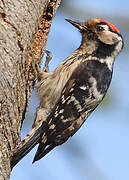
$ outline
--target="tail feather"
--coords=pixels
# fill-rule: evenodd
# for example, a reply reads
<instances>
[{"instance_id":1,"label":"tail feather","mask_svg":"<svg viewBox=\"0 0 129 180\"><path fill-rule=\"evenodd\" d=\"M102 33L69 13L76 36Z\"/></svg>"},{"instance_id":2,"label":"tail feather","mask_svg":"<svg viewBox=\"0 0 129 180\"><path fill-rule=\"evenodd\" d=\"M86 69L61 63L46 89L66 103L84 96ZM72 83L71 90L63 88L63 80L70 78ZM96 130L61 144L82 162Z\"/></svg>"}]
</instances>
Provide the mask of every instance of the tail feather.
<instances>
[{"instance_id":1,"label":"tail feather","mask_svg":"<svg viewBox=\"0 0 129 180\"><path fill-rule=\"evenodd\" d=\"M45 149L44 145L40 144L37 151L33 161L32 163L35 163L33 162L37 161L43 157L53 149L57 146L53 144L51 144L47 146L46 147Z\"/></svg>"},{"instance_id":2,"label":"tail feather","mask_svg":"<svg viewBox=\"0 0 129 180\"><path fill-rule=\"evenodd\" d=\"M31 132L28 136L25 137L25 138L21 143L22 146L19 145L18 149L16 151L13 156L11 160L11 169L27 154L31 151L34 146L39 143L41 135L42 135L45 130L45 129L46 126L44 126L44 122L40 128L39 128L34 132L33 128ZM29 139L26 142L26 140L28 137Z\"/></svg>"}]
</instances>

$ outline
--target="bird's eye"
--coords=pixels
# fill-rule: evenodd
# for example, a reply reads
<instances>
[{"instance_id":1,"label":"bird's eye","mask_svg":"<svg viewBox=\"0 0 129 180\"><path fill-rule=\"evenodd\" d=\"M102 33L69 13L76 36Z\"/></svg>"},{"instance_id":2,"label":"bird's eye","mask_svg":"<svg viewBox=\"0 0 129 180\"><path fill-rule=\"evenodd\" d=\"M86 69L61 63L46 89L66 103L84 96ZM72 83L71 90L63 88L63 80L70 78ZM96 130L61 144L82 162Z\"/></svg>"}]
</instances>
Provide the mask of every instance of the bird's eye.
<instances>
[{"instance_id":1,"label":"bird's eye","mask_svg":"<svg viewBox=\"0 0 129 180\"><path fill-rule=\"evenodd\" d=\"M103 31L105 29L101 26L98 26L97 29L98 32Z\"/></svg>"}]
</instances>

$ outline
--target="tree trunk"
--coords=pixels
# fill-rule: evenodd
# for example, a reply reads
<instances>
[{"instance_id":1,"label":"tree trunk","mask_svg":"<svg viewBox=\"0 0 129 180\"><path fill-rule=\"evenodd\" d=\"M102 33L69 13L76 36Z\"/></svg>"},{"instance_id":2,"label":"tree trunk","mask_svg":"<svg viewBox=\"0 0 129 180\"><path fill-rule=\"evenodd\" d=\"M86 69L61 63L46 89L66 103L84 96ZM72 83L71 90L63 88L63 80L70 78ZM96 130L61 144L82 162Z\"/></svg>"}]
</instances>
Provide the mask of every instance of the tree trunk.
<instances>
[{"instance_id":1,"label":"tree trunk","mask_svg":"<svg viewBox=\"0 0 129 180\"><path fill-rule=\"evenodd\" d=\"M21 128L25 115L29 102L30 96L34 83L34 75L32 65L32 52L36 60L40 65L45 48L48 35L53 18L59 5L61 0L32 0L28 1L20 0L1 0L0 3L0 180L8 180L10 175L10 160L13 154L14 149L20 141L20 132Z\"/></svg>"}]
</instances>

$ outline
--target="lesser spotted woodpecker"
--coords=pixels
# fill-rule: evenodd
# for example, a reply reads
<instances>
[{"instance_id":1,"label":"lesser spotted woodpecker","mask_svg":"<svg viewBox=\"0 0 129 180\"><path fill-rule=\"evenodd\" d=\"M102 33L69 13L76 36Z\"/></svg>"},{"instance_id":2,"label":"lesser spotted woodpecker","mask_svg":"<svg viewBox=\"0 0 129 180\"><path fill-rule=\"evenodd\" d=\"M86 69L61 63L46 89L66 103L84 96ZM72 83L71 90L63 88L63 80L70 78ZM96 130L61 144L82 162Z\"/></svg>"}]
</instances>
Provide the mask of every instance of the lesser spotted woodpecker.
<instances>
[{"instance_id":1,"label":"lesser spotted woodpecker","mask_svg":"<svg viewBox=\"0 0 129 180\"><path fill-rule=\"evenodd\" d=\"M95 18L96 19L91 19L86 22L82 22L65 19L70 23L77 28L78 28L82 36L81 46L76 50L55 69L54 72L43 72L38 68L39 79L37 86L39 92L40 100L40 106L37 111L36 119L32 130L28 136L21 142L22 146L19 145L12 159L11 164L12 167L24 156L37 144L39 144L38 149L34 158L33 162L39 160L55 147L62 144L67 141L70 137L74 135L82 125L91 113L100 103L104 97L109 87L112 77L113 68L114 60L121 50L123 46L123 39L121 35L119 30L111 23L103 19Z\"/></svg>"}]
</instances>

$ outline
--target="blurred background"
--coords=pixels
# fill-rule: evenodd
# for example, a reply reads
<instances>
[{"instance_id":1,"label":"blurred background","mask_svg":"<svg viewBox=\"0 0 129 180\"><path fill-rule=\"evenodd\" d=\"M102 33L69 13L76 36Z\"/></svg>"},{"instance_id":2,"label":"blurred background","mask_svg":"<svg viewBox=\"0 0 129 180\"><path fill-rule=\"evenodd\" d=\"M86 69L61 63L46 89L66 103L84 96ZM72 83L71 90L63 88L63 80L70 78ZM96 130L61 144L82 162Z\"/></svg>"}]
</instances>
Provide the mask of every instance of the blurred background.
<instances>
[{"instance_id":1,"label":"blurred background","mask_svg":"<svg viewBox=\"0 0 129 180\"><path fill-rule=\"evenodd\" d=\"M61 5L52 24L51 31L48 38L47 49L51 51L53 55L53 58L50 64L50 70L53 71L58 65L61 62L75 50L79 45L81 40L80 35L77 29L67 22L66 23L65 18L72 18L78 20L86 20L95 17L103 18L111 22L118 27L124 37L125 45L123 50L117 58L115 64L113 78L112 82L107 95L99 107L95 110L82 127L68 142L52 151L42 159L34 164L32 162L37 146L24 158L20 162L13 170L11 176L10 180L36 180L34 179L43 180L51 180L49 179L59 180L124 180L129 179L129 0L92 0L63 0ZM32 94L29 111L26 115L26 119L22 131L22 138L30 131L35 115L36 108L39 104L39 100L35 89Z\"/></svg>"}]
</instances>

